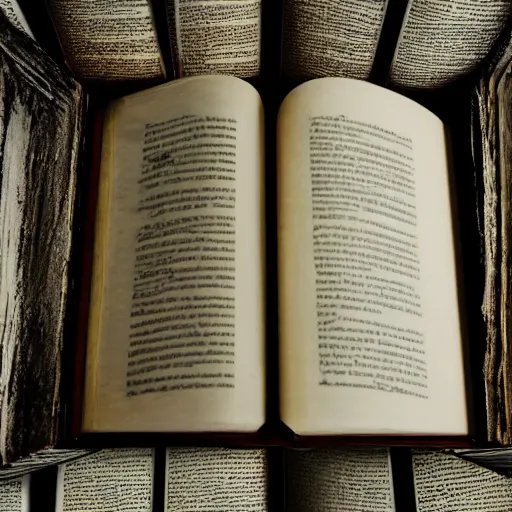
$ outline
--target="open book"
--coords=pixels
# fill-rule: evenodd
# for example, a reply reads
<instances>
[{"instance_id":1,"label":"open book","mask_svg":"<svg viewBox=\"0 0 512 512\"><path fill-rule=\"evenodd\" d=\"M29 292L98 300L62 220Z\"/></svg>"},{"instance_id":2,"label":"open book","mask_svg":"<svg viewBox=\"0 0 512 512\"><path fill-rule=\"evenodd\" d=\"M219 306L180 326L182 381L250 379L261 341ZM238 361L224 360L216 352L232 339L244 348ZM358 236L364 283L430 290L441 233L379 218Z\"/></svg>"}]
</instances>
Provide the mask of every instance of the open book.
<instances>
[{"instance_id":1,"label":"open book","mask_svg":"<svg viewBox=\"0 0 512 512\"><path fill-rule=\"evenodd\" d=\"M408 99L369 83L328 77L306 83L289 94L279 110L277 133L278 222L280 385L280 412L282 421L299 435L373 434L468 435L468 427L446 139L443 124L432 113ZM182 80L122 98L110 105L104 123L87 349L83 431L252 432L265 423L265 332L264 114L261 99L253 87L234 77L209 76Z\"/></svg>"}]
</instances>

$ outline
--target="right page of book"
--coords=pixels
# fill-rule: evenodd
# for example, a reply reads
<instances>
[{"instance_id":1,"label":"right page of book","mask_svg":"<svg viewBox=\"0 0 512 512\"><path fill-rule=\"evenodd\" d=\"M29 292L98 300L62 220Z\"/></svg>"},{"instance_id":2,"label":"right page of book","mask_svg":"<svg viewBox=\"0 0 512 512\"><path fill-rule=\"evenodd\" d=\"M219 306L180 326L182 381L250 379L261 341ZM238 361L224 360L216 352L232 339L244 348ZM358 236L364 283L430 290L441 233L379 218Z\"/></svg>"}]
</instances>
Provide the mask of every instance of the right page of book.
<instances>
[{"instance_id":1,"label":"right page of book","mask_svg":"<svg viewBox=\"0 0 512 512\"><path fill-rule=\"evenodd\" d=\"M441 510L445 512L504 512L512 510L512 480L493 471L479 466L471 462L462 460L455 456L438 452L416 451L413 454L413 465L417 512L437 512Z\"/></svg>"},{"instance_id":2,"label":"right page of book","mask_svg":"<svg viewBox=\"0 0 512 512\"><path fill-rule=\"evenodd\" d=\"M297 433L306 435L365 434L466 434L468 429L447 158L443 123L429 111L402 96L369 83L339 78L327 78L309 82L294 90L282 104L278 124L279 319L280 325L281 410L283 421Z\"/></svg>"},{"instance_id":3,"label":"right page of book","mask_svg":"<svg viewBox=\"0 0 512 512\"><path fill-rule=\"evenodd\" d=\"M509 0L409 0L408 10L404 22L390 73L390 80L393 85L410 88L432 88L444 86L475 70L491 49L512 14L512 5Z\"/></svg>"},{"instance_id":4,"label":"right page of book","mask_svg":"<svg viewBox=\"0 0 512 512\"><path fill-rule=\"evenodd\" d=\"M298 450L287 450L285 461L285 490L286 510L290 512L381 512L395 512L392 472L388 449L332 449Z\"/></svg>"}]
</instances>

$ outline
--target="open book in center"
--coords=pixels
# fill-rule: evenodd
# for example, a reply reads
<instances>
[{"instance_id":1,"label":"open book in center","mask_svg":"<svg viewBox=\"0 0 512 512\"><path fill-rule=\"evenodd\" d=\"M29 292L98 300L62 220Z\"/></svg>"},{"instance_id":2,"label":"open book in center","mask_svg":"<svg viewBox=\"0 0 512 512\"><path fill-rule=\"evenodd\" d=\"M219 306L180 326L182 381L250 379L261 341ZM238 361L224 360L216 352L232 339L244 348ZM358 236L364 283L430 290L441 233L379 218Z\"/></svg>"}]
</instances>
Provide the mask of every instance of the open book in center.
<instances>
[{"instance_id":1,"label":"open book in center","mask_svg":"<svg viewBox=\"0 0 512 512\"><path fill-rule=\"evenodd\" d=\"M441 121L426 109L400 95L368 83L338 78L325 78L306 83L290 93L281 106L277 127L279 340L280 412L282 421L299 435L381 434L386 435L468 435L468 423L445 130ZM83 426L84 432L256 432L265 422L265 306L264 129L262 101L253 86L233 77L209 76L181 80L120 99L110 106L104 126L86 368Z\"/></svg>"}]
</instances>

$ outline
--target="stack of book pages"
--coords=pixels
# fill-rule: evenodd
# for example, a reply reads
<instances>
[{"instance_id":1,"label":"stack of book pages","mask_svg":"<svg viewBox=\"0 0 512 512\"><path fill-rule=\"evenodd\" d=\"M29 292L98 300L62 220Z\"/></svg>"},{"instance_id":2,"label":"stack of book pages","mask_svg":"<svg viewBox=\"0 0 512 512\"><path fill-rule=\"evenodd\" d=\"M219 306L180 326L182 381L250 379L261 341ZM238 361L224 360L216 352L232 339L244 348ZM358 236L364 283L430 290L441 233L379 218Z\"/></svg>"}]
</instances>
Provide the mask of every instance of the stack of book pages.
<instances>
[{"instance_id":1,"label":"stack of book pages","mask_svg":"<svg viewBox=\"0 0 512 512\"><path fill-rule=\"evenodd\" d=\"M485 288L482 305L482 310L486 326L486 349L484 369L487 409L488 438L506 444L512 443L512 360L511 356L512 340L512 254L510 226L512 218L511 204L512 194L512 141L511 137L512 119L512 84L511 80L512 60L512 36L508 33L494 57L485 69L476 89L474 100L474 120L472 124L473 154L476 172L475 179L477 185L479 202L479 224L485 270Z\"/></svg>"}]
</instances>

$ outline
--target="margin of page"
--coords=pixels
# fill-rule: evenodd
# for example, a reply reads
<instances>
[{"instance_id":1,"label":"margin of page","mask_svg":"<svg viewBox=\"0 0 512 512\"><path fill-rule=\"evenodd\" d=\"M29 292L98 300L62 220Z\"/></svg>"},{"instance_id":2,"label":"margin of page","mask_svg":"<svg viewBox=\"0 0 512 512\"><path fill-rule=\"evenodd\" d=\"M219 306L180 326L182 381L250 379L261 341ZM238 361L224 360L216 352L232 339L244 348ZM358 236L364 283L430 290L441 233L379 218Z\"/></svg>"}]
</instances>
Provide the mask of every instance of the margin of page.
<instances>
[{"instance_id":1,"label":"margin of page","mask_svg":"<svg viewBox=\"0 0 512 512\"><path fill-rule=\"evenodd\" d=\"M377 53L377 49L381 40L384 24L389 6L389 4L391 0L385 0L382 14L382 18L380 27L378 35L376 40L376 44L374 49L373 56L372 60L370 64L370 73L371 73L374 67L375 62Z\"/></svg>"},{"instance_id":2,"label":"margin of page","mask_svg":"<svg viewBox=\"0 0 512 512\"><path fill-rule=\"evenodd\" d=\"M387 454L388 465L389 477L390 493L391 503L392 509L396 511L395 492L394 486L393 471L391 452L390 448L386 448Z\"/></svg>"},{"instance_id":3,"label":"margin of page","mask_svg":"<svg viewBox=\"0 0 512 512\"><path fill-rule=\"evenodd\" d=\"M64 492L64 481L65 471L67 464L62 464L58 466L56 484L56 488L55 511L60 512L63 510Z\"/></svg>"},{"instance_id":4,"label":"margin of page","mask_svg":"<svg viewBox=\"0 0 512 512\"><path fill-rule=\"evenodd\" d=\"M168 510L168 502L169 480L169 456L170 450L167 446L165 449L165 478L164 493L165 491L164 500L164 511L167 512Z\"/></svg>"},{"instance_id":5,"label":"margin of page","mask_svg":"<svg viewBox=\"0 0 512 512\"><path fill-rule=\"evenodd\" d=\"M155 477L156 473L155 472L157 468L155 467L156 455L156 449L154 446L151 450L152 465L151 468L152 475L151 482L151 494L150 498L151 506L151 510L154 510L155 494ZM167 502L165 499L165 506L164 511L167 511Z\"/></svg>"},{"instance_id":6,"label":"margin of page","mask_svg":"<svg viewBox=\"0 0 512 512\"><path fill-rule=\"evenodd\" d=\"M21 512L30 512L30 488L31 476L27 475L22 478L21 487Z\"/></svg>"},{"instance_id":7,"label":"margin of page","mask_svg":"<svg viewBox=\"0 0 512 512\"><path fill-rule=\"evenodd\" d=\"M169 80L167 68L165 64L162 52L158 35L157 25L155 16L154 7L152 1L149 0L147 1L149 13L151 21L151 27L153 31L153 34L155 38L156 46L158 50L160 66L164 79Z\"/></svg>"},{"instance_id":8,"label":"margin of page","mask_svg":"<svg viewBox=\"0 0 512 512\"><path fill-rule=\"evenodd\" d=\"M82 419L82 428L87 431L94 430L97 422L98 413L97 392L98 367L103 312L106 260L110 220L109 215L112 191L112 178L115 149L116 118L118 103L114 103L106 112L102 142L102 157L100 168L99 187L95 221L92 277L88 326L88 332L86 344L85 379Z\"/></svg>"},{"instance_id":9,"label":"margin of page","mask_svg":"<svg viewBox=\"0 0 512 512\"><path fill-rule=\"evenodd\" d=\"M417 487L417 483L415 467L415 458L416 450L412 449L411 451L412 471L413 477L415 504L416 510L418 511L420 510L419 505Z\"/></svg>"},{"instance_id":10,"label":"margin of page","mask_svg":"<svg viewBox=\"0 0 512 512\"><path fill-rule=\"evenodd\" d=\"M413 1L415 0L407 0L407 6L402 23L398 39L396 45L395 50L386 81L386 85L394 83L391 77L392 77L393 68L395 67L396 62L406 26L408 21Z\"/></svg>"},{"instance_id":11,"label":"margin of page","mask_svg":"<svg viewBox=\"0 0 512 512\"><path fill-rule=\"evenodd\" d=\"M174 8L174 19L176 42L177 56L177 60L179 63L179 76L183 75L183 71L181 63L182 61L182 44L181 37L180 14L180 0L168 0L169 4L169 8Z\"/></svg>"}]
</instances>

